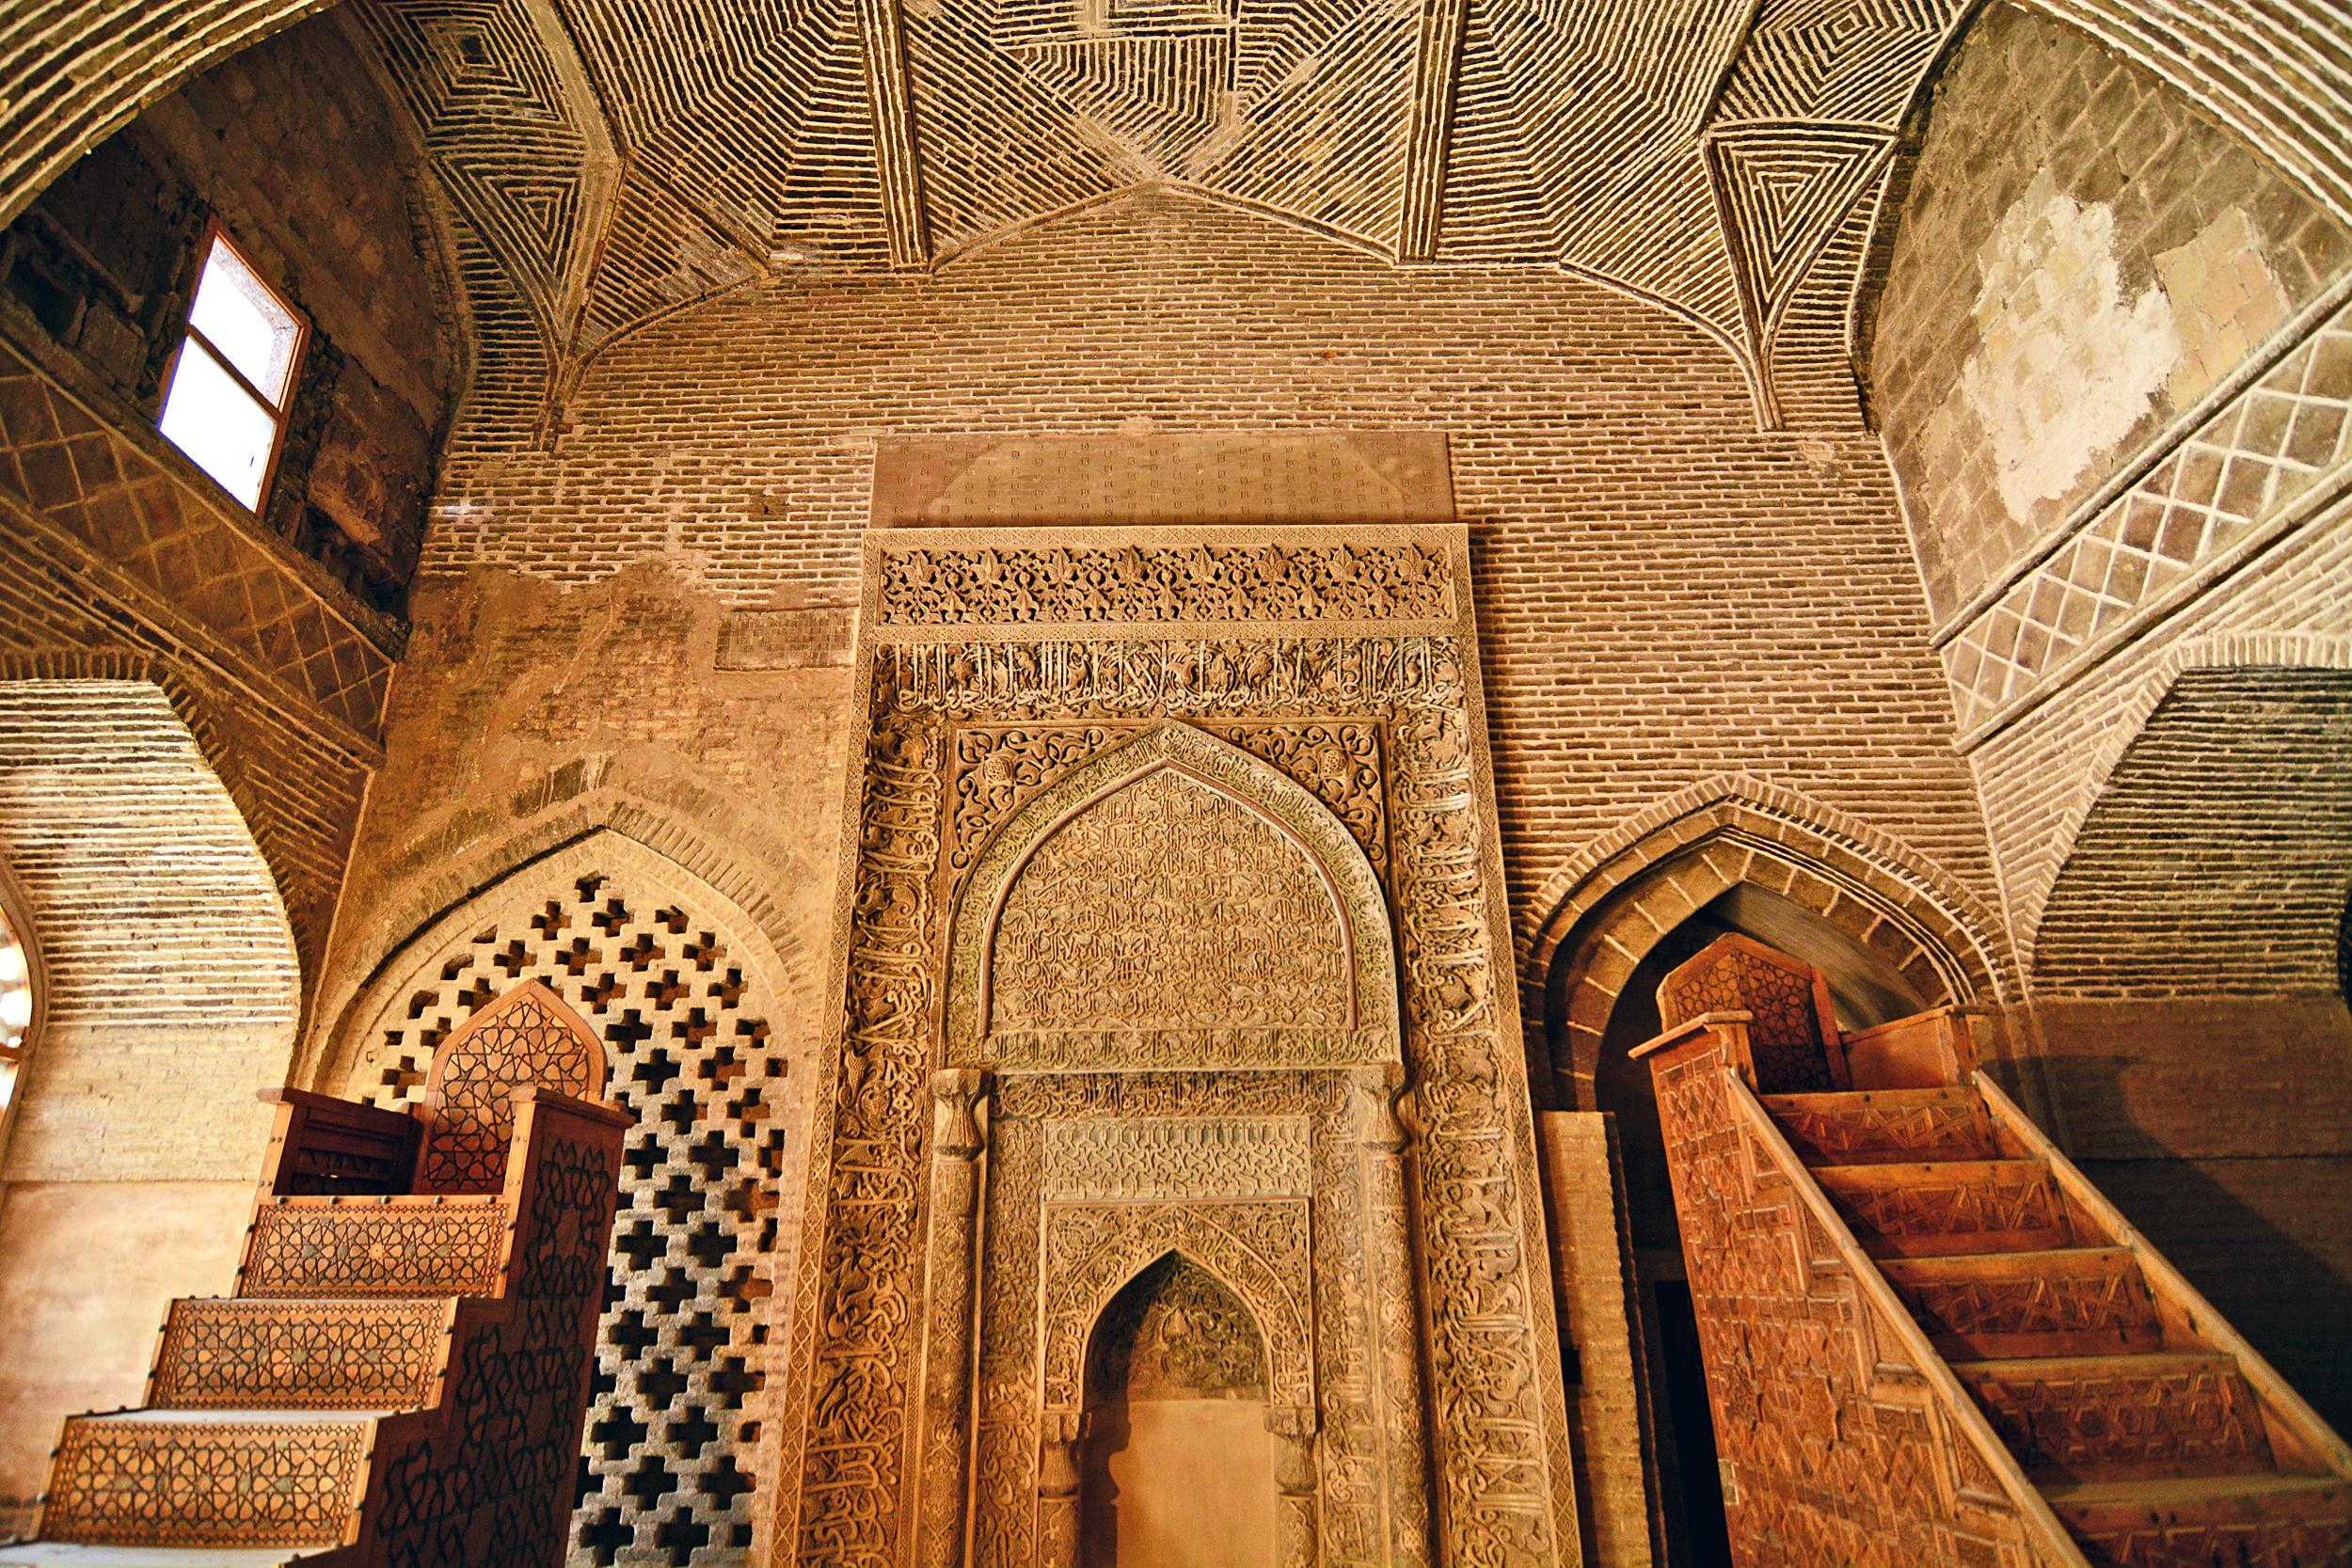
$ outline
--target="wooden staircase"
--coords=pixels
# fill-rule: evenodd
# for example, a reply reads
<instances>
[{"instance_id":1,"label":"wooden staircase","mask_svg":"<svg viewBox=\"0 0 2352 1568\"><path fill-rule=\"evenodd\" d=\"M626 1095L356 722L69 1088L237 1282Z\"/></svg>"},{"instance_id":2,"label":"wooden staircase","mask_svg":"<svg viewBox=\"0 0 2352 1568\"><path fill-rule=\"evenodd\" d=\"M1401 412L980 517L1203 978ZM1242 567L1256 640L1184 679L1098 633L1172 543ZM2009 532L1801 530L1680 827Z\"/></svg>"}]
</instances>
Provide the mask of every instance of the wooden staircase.
<instances>
[{"instance_id":1,"label":"wooden staircase","mask_svg":"<svg viewBox=\"0 0 2352 1568\"><path fill-rule=\"evenodd\" d=\"M492 1081L504 1111L448 1127L470 1172L494 1150L502 1179L489 1191L416 1191L420 1170L433 1167L428 1120L286 1090L232 1299L183 1299L170 1307L141 1408L69 1418L55 1453L37 1541L0 1547L0 1568L270 1568L294 1561L328 1568L542 1568L561 1560L569 1518L625 1133L634 1119L612 1106Z\"/></svg>"},{"instance_id":2,"label":"wooden staircase","mask_svg":"<svg viewBox=\"0 0 2352 1568\"><path fill-rule=\"evenodd\" d=\"M1841 1037L1821 1012L1803 1023L1820 1032L1828 1085L1750 1093L1772 1051L1752 1050L1747 1035L1760 1023L1787 1037L1795 1010L1772 975L1726 998L1718 976L1708 1012L1645 1047L1659 1068L1713 1041L1736 1119L1745 1111L1751 1147L1843 1234L1808 1238L1813 1269L1877 1274L1879 1291L1907 1316L1929 1385L1961 1389L2001 1446L1986 1469L2017 1491L2012 1512L2028 1526L2046 1510L2072 1541L2035 1540L2026 1528L2023 1560L2090 1563L2097 1568L2352 1568L2352 1452L1996 1087L1976 1071L1964 1024L1948 1009ZM1756 956L1718 944L1684 967L1755 971ZM1697 1163L1676 1156L1677 1208L1703 1176ZM1947 1426L1961 1441L1979 1427L1956 1410ZM1719 1373L1714 1349L1708 1353L1711 1394ZM1725 1365L1734 1384L1754 1369ZM1707 1266L1692 1255L1693 1287Z\"/></svg>"}]
</instances>

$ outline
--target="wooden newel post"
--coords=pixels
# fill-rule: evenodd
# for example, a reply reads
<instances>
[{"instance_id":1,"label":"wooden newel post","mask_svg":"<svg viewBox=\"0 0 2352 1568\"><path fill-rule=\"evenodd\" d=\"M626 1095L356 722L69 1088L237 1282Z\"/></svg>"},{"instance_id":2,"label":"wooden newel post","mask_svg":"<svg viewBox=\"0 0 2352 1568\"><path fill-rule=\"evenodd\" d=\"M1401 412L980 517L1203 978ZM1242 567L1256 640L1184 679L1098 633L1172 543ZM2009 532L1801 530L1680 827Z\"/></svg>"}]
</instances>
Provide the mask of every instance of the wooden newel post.
<instances>
[{"instance_id":1,"label":"wooden newel post","mask_svg":"<svg viewBox=\"0 0 2352 1568\"><path fill-rule=\"evenodd\" d=\"M986 1144L976 1111L988 1081L984 1069L950 1069L932 1073L933 1132L929 1200L930 1230L926 1262L928 1323L923 1377L923 1465L918 1560L923 1568L958 1568L962 1556L970 1400L970 1361L974 1323L980 1156Z\"/></svg>"}]
</instances>

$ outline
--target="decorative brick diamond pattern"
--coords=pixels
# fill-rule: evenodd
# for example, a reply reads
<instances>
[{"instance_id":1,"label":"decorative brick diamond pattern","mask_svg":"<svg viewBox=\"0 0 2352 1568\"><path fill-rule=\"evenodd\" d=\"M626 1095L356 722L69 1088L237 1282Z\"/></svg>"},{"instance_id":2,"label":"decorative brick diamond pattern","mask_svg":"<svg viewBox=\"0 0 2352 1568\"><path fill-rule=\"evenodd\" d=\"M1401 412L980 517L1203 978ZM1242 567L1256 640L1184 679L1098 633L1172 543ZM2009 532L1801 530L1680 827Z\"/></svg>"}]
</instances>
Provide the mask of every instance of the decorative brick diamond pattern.
<instances>
[{"instance_id":1,"label":"decorative brick diamond pattern","mask_svg":"<svg viewBox=\"0 0 2352 1568\"><path fill-rule=\"evenodd\" d=\"M81 408L13 351L0 349L0 501L12 502L75 537L210 637L365 738L376 736L392 660L332 610L286 561L231 521L225 502L207 495Z\"/></svg>"},{"instance_id":2,"label":"decorative brick diamond pattern","mask_svg":"<svg viewBox=\"0 0 2352 1568\"><path fill-rule=\"evenodd\" d=\"M2216 413L2137 483L2095 514L2058 549L1973 619L1943 650L1961 735L1978 736L2012 706L2119 640L2140 616L2254 538L2352 458L2352 305L2327 319L2272 369Z\"/></svg>"},{"instance_id":3,"label":"decorative brick diamond pattern","mask_svg":"<svg viewBox=\"0 0 2352 1568\"><path fill-rule=\"evenodd\" d=\"M423 1093L434 1053L474 1011L528 978L543 982L603 1037L609 1069L603 1094L633 1112L611 1259L613 1286L599 1329L597 1371L587 1426L587 1489L573 1523L572 1563L735 1560L749 1544L761 1419L755 1402L771 1373L765 1312L779 1255L778 1202L787 1152L781 1123L783 1056L770 1045L769 1000L745 969L732 960L715 924L678 904L640 898L597 874L556 885L516 923L493 921L447 959L359 1062L350 1092L389 1108L413 1105Z\"/></svg>"}]
</instances>

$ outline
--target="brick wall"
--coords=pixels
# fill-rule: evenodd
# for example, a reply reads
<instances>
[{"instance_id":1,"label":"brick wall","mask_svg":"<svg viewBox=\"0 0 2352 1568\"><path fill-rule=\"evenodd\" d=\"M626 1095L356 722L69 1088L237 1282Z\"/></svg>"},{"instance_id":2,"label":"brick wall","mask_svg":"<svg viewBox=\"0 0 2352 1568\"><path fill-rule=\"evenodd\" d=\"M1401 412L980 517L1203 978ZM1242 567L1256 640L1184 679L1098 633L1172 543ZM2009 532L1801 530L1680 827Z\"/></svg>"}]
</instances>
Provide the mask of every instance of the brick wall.
<instances>
[{"instance_id":1,"label":"brick wall","mask_svg":"<svg viewBox=\"0 0 2352 1568\"><path fill-rule=\"evenodd\" d=\"M0 306L20 336L47 337L124 405L123 421L154 420L183 333L207 222L217 221L267 281L292 297L312 327L264 520L370 604L396 611L416 560L439 436L461 373L462 302L443 274L413 147L338 24L320 20L270 40L187 84L72 166L0 236Z\"/></svg>"},{"instance_id":2,"label":"brick wall","mask_svg":"<svg viewBox=\"0 0 2352 1568\"><path fill-rule=\"evenodd\" d=\"M272 877L240 813L163 689L144 680L8 680L0 667L0 854L23 893L28 932L44 955L47 1013L30 1049L0 1172L0 1528L22 1528L43 1481L58 1422L69 1412L135 1403L165 1302L175 1296L227 1289L268 1128L255 1091L283 1084L295 1034L299 980L292 939Z\"/></svg>"},{"instance_id":3,"label":"brick wall","mask_svg":"<svg viewBox=\"0 0 2352 1568\"><path fill-rule=\"evenodd\" d=\"M1418 277L1252 217L1172 198L1143 198L1001 244L930 279L798 279L787 290L735 297L650 329L598 362L550 452L532 451L515 426L487 420L457 433L421 590L419 646L403 679L395 753L369 837L412 835L466 799L488 719L539 707L555 729L695 738L675 770L736 788L771 789L776 759L832 745L799 716L745 711L712 728L707 697L727 689L672 631L652 687L603 688L588 677L616 637L644 637L616 572L668 578L708 617L728 607L846 607L879 437L1435 429L1452 435L1457 505L1474 531L1506 856L1518 905L1582 839L1671 788L1728 768L1788 783L1880 825L1986 896L1991 877L1969 787L1943 743L1948 721L1904 582L1909 560L1882 464L1869 442L1758 435L1736 372L1718 349L1644 307L1582 283L1519 271ZM459 673L437 650L505 637L500 606L546 603L558 587L579 594L534 657L575 659L562 678L516 690L510 663Z\"/></svg>"},{"instance_id":4,"label":"brick wall","mask_svg":"<svg viewBox=\"0 0 2352 1568\"><path fill-rule=\"evenodd\" d=\"M2337 804L2351 787L2336 693L2352 652L2352 236L2297 182L2153 78L2067 28L1998 5L1975 24L1939 87L1902 199L1869 348L1889 458L1900 480L1963 752L1978 782L2056 1124L2087 1171L2331 1420L2352 1420L2352 1386L2330 1328L2352 1310L2352 1226L2311 1194L2339 1188L2352 1149L2344 1085L2352 1024L2332 987L2334 925L2352 867Z\"/></svg>"},{"instance_id":5,"label":"brick wall","mask_svg":"<svg viewBox=\"0 0 2352 1568\"><path fill-rule=\"evenodd\" d=\"M299 989L291 935L270 875L238 811L160 689L138 681L0 681L0 840L43 955L48 1006L7 1149L8 1180L235 1177L255 1170L267 1122L254 1092L283 1083Z\"/></svg>"},{"instance_id":6,"label":"brick wall","mask_svg":"<svg viewBox=\"0 0 2352 1568\"><path fill-rule=\"evenodd\" d=\"M2130 455L2184 413L2352 261L2352 235L2296 183L2164 83L2061 24L1997 3L1975 21L1935 91L1894 230L1888 277L1876 308L1867 354L1890 458L1901 479L1932 612L1946 622L2056 528Z\"/></svg>"}]
</instances>

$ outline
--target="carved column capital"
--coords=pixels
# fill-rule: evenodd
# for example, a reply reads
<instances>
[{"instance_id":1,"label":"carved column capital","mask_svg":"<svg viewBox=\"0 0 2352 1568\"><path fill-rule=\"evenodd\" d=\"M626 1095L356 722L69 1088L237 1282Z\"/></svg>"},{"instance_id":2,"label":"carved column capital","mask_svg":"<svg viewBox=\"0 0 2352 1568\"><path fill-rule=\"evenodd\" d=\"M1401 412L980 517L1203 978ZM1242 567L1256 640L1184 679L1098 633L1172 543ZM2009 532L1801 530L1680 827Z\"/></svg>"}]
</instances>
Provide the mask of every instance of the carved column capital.
<instances>
[{"instance_id":1,"label":"carved column capital","mask_svg":"<svg viewBox=\"0 0 2352 1568\"><path fill-rule=\"evenodd\" d=\"M1089 1418L1084 1411L1049 1408L1042 1413L1040 1451L1039 1494L1043 1498L1070 1498L1077 1496L1080 1484L1075 1448L1085 1434Z\"/></svg>"},{"instance_id":2,"label":"carved column capital","mask_svg":"<svg viewBox=\"0 0 2352 1568\"><path fill-rule=\"evenodd\" d=\"M1269 1406L1265 1422L1274 1438L1274 1478L1279 1497L1277 1525L1276 1561L1278 1568L1312 1568L1319 1560L1319 1469L1316 1461L1317 1412L1311 1406Z\"/></svg>"},{"instance_id":3,"label":"carved column capital","mask_svg":"<svg viewBox=\"0 0 2352 1568\"><path fill-rule=\"evenodd\" d=\"M1381 1064L1350 1068L1347 1076L1355 1106L1357 1134L1366 1149L1377 1153L1394 1154L1402 1152L1409 1140L1409 1131L1400 1116L1400 1102L1406 1092L1401 1064Z\"/></svg>"},{"instance_id":4,"label":"carved column capital","mask_svg":"<svg viewBox=\"0 0 2352 1568\"><path fill-rule=\"evenodd\" d=\"M934 1117L934 1158L966 1160L977 1157L985 1144L975 1112L989 1080L986 1069L942 1069L932 1073L930 1081Z\"/></svg>"}]
</instances>

